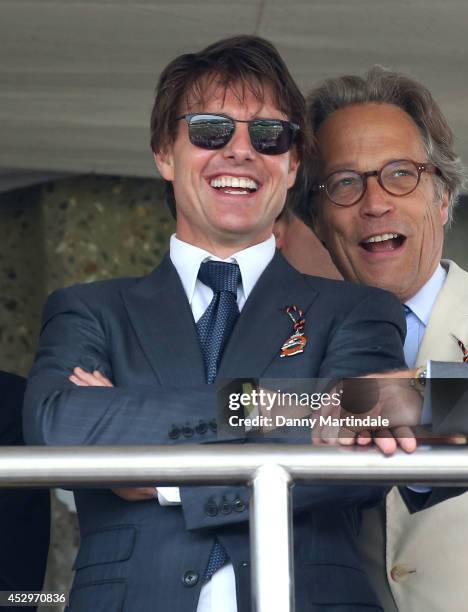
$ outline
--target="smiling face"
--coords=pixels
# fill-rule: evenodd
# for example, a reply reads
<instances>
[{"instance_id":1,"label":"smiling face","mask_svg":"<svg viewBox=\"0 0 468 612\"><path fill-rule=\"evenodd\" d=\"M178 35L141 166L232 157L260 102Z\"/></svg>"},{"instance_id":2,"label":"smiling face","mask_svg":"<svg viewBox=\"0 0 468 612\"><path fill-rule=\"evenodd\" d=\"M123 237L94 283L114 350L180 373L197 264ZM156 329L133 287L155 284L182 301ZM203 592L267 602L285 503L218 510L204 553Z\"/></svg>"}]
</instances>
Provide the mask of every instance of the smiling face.
<instances>
[{"instance_id":1,"label":"smiling face","mask_svg":"<svg viewBox=\"0 0 468 612\"><path fill-rule=\"evenodd\" d=\"M447 217L448 198L446 191L441 199L437 197L432 176L424 171L418 186L413 193L398 197L385 192L374 177L368 177L367 191L358 203L347 208L334 205L325 195L321 195L315 231L326 245L336 266L347 280L378 287L391 291L402 301L408 300L428 281L440 260ZM391 160L412 160L416 162L427 162L427 156L419 130L408 114L398 107L388 104L365 104L345 107L331 114L318 130L318 142L324 178L336 170L348 169L364 172L380 169Z\"/></svg>"},{"instance_id":2,"label":"smiling face","mask_svg":"<svg viewBox=\"0 0 468 612\"><path fill-rule=\"evenodd\" d=\"M265 155L257 152L252 146L246 123L236 123L234 135L223 148L215 150L202 149L190 143L187 122L180 119L176 139L168 149L155 154L155 161L163 178L173 183L177 211L176 234L178 238L224 258L239 250L252 246L267 239L272 232L273 223L283 208L288 188L294 184L298 163L294 150L278 155ZM269 87L264 88L264 100L260 102L248 88L230 88L226 90L213 82L205 90L203 107L195 103L181 109L180 115L197 112L210 113L221 113L239 120L248 120L256 118L289 119L275 107Z\"/></svg>"}]
</instances>

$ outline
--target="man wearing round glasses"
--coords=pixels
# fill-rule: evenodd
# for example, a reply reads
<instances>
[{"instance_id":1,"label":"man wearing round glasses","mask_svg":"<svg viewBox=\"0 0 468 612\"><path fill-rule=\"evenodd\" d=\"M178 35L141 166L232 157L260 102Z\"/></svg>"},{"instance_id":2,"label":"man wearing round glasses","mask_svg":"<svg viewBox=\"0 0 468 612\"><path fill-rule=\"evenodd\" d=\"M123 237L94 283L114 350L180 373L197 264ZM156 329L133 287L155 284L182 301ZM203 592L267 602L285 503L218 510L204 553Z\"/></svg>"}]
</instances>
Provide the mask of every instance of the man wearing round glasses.
<instances>
[{"instance_id":1,"label":"man wearing round glasses","mask_svg":"<svg viewBox=\"0 0 468 612\"><path fill-rule=\"evenodd\" d=\"M432 164L427 163L423 164L408 160L396 160L386 163L381 169L364 172L358 172L354 170L345 169L332 172L324 181L318 185L317 190L325 192L327 196L335 205L343 207L352 206L360 201L365 196L369 177L375 176L380 186L386 193L396 196L406 196L411 194L419 184L422 172L434 173L440 175L440 171Z\"/></svg>"},{"instance_id":2,"label":"man wearing round glasses","mask_svg":"<svg viewBox=\"0 0 468 612\"><path fill-rule=\"evenodd\" d=\"M257 37L241 36L215 43L198 53L182 55L169 64L161 74L151 120L151 144L157 166L166 182L169 203L176 216L176 233L171 239L169 254L149 276L73 287L52 294L46 306L38 355L30 377L25 409L25 430L31 442L44 444L167 444L223 441L217 436L215 378L338 378L403 367L403 317L398 301L383 291L300 275L276 251L272 229L295 178L299 161L308 159L309 136L305 128L305 100L273 45ZM176 610L182 612L246 612L251 609L248 522L249 495L245 487L183 487L173 492L161 487L75 492L82 538L70 603L71 612L94 610ZM383 491L376 487L294 487L296 610L336 612L378 611L380 606L361 566L354 542L361 507L379 500ZM245 441L243 429L234 439Z\"/></svg>"},{"instance_id":3,"label":"man wearing round glasses","mask_svg":"<svg viewBox=\"0 0 468 612\"><path fill-rule=\"evenodd\" d=\"M315 226L316 232L333 255L335 263L346 279L391 290L403 303L416 294L437 270L442 252L444 226L448 218L448 191L444 191L438 178L439 170L427 160L427 153L417 125L404 110L394 105L370 103L350 106L337 110L321 124L318 134L323 178L318 187L325 202L319 209Z\"/></svg>"},{"instance_id":4,"label":"man wearing round glasses","mask_svg":"<svg viewBox=\"0 0 468 612\"><path fill-rule=\"evenodd\" d=\"M312 187L312 225L345 279L391 291L405 307L408 332L405 343L405 359L422 386L430 366L432 377L468 378L468 275L453 262L441 260L445 226L451 218L464 178L464 170L452 147L453 135L446 121L427 88L409 78L375 66L365 78L350 76L329 80L310 93L308 105L312 126L317 134L321 165L310 179ZM405 612L420 610L439 612L465 610L468 597L466 573L468 567L468 532L466 525L468 498L466 494L429 508L444 496L443 490L426 491L428 510L409 515L397 489L393 489L382 506L365 512L361 539L369 570L386 611L398 610ZM446 432L467 431L467 402L451 421L445 415ZM307 196L302 203L302 216L311 213ZM367 435L357 439L362 445L371 440Z\"/></svg>"}]
</instances>

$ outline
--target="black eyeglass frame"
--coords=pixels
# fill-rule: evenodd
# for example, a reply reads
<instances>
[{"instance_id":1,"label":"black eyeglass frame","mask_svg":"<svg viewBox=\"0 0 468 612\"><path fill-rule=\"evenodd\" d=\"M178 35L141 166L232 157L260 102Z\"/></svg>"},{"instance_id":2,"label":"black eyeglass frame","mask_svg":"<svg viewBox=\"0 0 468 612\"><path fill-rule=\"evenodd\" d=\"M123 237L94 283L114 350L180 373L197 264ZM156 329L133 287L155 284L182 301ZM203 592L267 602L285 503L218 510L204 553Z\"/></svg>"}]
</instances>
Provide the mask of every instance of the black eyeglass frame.
<instances>
[{"instance_id":1,"label":"black eyeglass frame","mask_svg":"<svg viewBox=\"0 0 468 612\"><path fill-rule=\"evenodd\" d=\"M222 148L227 145L232 138L235 132L235 123L245 123L249 124L249 135L253 148L259 153L267 155L273 155L286 153L292 146L298 133L302 130L299 125L288 120L268 118L257 118L249 120L240 120L221 113L207 112L199 112L195 113L191 113L176 117L177 122L182 119L186 120L189 128L189 138L191 143L195 146L208 150L217 150ZM226 141L219 146L215 147L204 147L197 143L193 142L190 133L191 120L195 117L199 117L200 116L211 116L218 117L229 120L233 125L234 128ZM256 148L250 132L250 125L258 123L264 123L267 122L273 122L287 127L290 131L291 135L289 145L286 150L279 152L270 152L262 151Z\"/></svg>"},{"instance_id":2,"label":"black eyeglass frame","mask_svg":"<svg viewBox=\"0 0 468 612\"><path fill-rule=\"evenodd\" d=\"M425 172L438 175L442 174L439 168L430 162L419 163L409 159L396 159L388 162L379 170L361 172L351 169L343 169L330 173L322 183L318 184L316 190L324 192L332 203L337 206L344 208L357 204L365 195L367 188L367 178L375 175L381 188L387 193L396 197L403 197L414 192L420 183L421 174ZM333 175L341 172L352 172L360 177L362 184L362 192L356 200L348 204L344 204L335 202L329 193L326 184ZM405 162L413 164L418 174L416 183L412 189L404 193L394 193L385 187L382 181L382 173L387 166L399 162Z\"/></svg>"}]
</instances>

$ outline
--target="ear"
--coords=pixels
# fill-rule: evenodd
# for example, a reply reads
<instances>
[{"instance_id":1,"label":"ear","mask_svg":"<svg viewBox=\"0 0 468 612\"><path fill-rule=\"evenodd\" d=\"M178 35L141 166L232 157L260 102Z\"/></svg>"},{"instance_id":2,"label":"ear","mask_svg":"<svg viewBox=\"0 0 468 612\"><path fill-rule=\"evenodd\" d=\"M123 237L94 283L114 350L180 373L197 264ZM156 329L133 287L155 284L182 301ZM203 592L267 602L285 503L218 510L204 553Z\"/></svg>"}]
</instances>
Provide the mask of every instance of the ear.
<instances>
[{"instance_id":1,"label":"ear","mask_svg":"<svg viewBox=\"0 0 468 612\"><path fill-rule=\"evenodd\" d=\"M290 154L288 174L287 185L288 189L292 187L295 183L296 177L300 162L298 156L296 147L293 147Z\"/></svg>"},{"instance_id":2,"label":"ear","mask_svg":"<svg viewBox=\"0 0 468 612\"><path fill-rule=\"evenodd\" d=\"M286 222L283 216L280 216L275 222L273 228L273 235L275 236L276 244L276 249L282 250L284 246L285 235L286 229Z\"/></svg>"},{"instance_id":3,"label":"ear","mask_svg":"<svg viewBox=\"0 0 468 612\"><path fill-rule=\"evenodd\" d=\"M158 151L157 153L153 153L154 160L156 165L163 179L170 181L174 181L174 163L172 151L172 148L169 148L163 151Z\"/></svg>"},{"instance_id":4,"label":"ear","mask_svg":"<svg viewBox=\"0 0 468 612\"><path fill-rule=\"evenodd\" d=\"M449 214L449 203L450 195L448 190L446 186L444 190L440 205L440 210L442 225L444 225L445 226L448 220Z\"/></svg>"}]
</instances>

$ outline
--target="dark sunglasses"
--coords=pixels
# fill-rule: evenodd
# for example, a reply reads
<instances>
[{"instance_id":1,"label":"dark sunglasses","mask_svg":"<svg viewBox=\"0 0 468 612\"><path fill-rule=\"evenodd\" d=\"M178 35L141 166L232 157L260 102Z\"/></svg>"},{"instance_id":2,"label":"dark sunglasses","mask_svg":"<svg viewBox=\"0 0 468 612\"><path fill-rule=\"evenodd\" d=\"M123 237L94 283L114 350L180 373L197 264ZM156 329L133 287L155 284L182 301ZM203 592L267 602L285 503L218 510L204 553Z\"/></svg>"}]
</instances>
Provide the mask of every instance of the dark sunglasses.
<instances>
[{"instance_id":1,"label":"dark sunglasses","mask_svg":"<svg viewBox=\"0 0 468 612\"><path fill-rule=\"evenodd\" d=\"M253 148L259 153L267 155L276 155L286 153L291 147L300 128L297 124L277 119L268 119L238 120L222 114L204 113L193 113L177 117L177 120L186 119L188 126L190 142L195 146L205 149L214 150L224 147L231 139L235 131L235 123L247 123L249 134Z\"/></svg>"}]
</instances>

